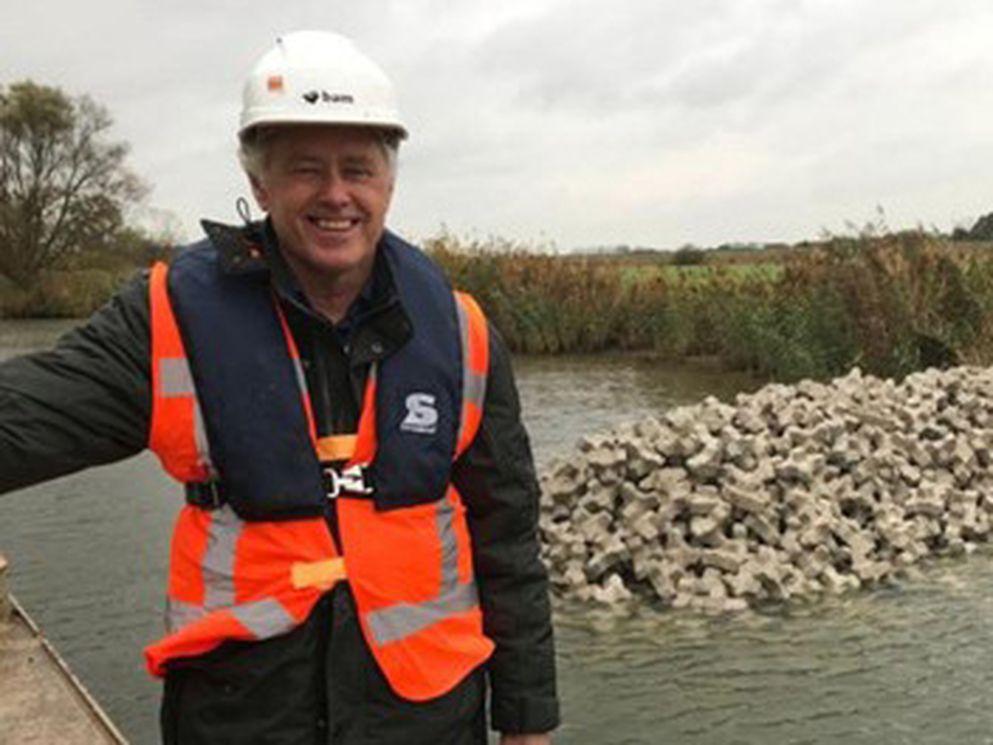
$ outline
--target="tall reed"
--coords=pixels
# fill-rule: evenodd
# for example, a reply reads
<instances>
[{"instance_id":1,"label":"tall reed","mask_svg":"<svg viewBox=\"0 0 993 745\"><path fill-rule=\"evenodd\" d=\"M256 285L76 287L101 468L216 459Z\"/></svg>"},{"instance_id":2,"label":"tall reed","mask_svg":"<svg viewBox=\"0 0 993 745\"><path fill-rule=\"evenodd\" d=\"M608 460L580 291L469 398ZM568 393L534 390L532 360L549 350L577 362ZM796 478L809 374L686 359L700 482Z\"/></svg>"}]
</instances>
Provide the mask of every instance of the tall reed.
<instances>
[{"instance_id":1,"label":"tall reed","mask_svg":"<svg viewBox=\"0 0 993 745\"><path fill-rule=\"evenodd\" d=\"M748 271L732 266L691 267L693 272L648 263L634 269L630 262L613 262L599 258L539 254L507 242L464 242L446 233L427 242L426 247L450 275L454 284L475 294L512 350L529 353L588 352L608 350L649 350L672 360L698 355L716 356L729 368L753 370L782 380L834 376L857 364L871 373L898 377L927 366L960 363L993 364L993 257L987 249L962 252L938 236L913 231L842 238L780 255L780 271Z\"/></svg>"}]
</instances>

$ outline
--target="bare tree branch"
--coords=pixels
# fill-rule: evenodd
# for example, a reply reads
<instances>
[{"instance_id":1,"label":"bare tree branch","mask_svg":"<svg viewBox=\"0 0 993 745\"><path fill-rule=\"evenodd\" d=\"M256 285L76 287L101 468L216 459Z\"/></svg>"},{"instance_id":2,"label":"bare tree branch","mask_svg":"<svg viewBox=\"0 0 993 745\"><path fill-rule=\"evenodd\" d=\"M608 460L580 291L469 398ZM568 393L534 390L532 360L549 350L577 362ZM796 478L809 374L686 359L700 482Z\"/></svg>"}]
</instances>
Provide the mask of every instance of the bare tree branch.
<instances>
[{"instance_id":1,"label":"bare tree branch","mask_svg":"<svg viewBox=\"0 0 993 745\"><path fill-rule=\"evenodd\" d=\"M0 90L0 272L25 288L37 280L38 273L85 249L113 242L113 234L124 227L123 218L126 208L141 199L147 189L124 165L128 150L127 145L103 140L113 121L105 109L86 96L71 98L60 89L24 81Z\"/></svg>"}]
</instances>

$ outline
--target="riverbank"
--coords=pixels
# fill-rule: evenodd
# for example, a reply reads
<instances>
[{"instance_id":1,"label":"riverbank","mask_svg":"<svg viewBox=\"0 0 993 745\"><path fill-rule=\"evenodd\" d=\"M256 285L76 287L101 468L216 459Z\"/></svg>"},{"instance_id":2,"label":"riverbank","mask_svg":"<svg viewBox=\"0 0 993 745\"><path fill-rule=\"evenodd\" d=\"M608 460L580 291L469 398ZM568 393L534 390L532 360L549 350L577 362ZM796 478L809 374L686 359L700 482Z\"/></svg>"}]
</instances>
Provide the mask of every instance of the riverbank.
<instances>
[{"instance_id":1,"label":"riverbank","mask_svg":"<svg viewBox=\"0 0 993 745\"><path fill-rule=\"evenodd\" d=\"M648 353L672 363L700 357L716 359L725 370L744 371L786 382L809 378L824 380L841 375L856 365L872 375L898 378L926 367L993 363L993 243L957 243L919 230L897 233L873 234L750 252L696 251L693 265L678 265L679 253L645 252L628 255L560 255L538 252L498 239L472 243L443 234L424 241L424 248L439 262L456 286L475 295L512 352L523 354ZM119 263L46 273L30 292L0 285L0 317L86 317L136 271L135 266Z\"/></svg>"},{"instance_id":2,"label":"riverbank","mask_svg":"<svg viewBox=\"0 0 993 745\"><path fill-rule=\"evenodd\" d=\"M128 266L115 269L88 268L69 270L44 272L30 290L19 288L8 281L0 285L0 319L55 319L87 317L107 301L124 282L138 271L137 267Z\"/></svg>"},{"instance_id":3,"label":"riverbank","mask_svg":"<svg viewBox=\"0 0 993 745\"><path fill-rule=\"evenodd\" d=\"M577 452L549 466L543 478L540 528L553 585L560 595L619 609L637 603L718 613L888 584L928 557L969 554L991 537L993 469L993 368L964 367L915 373L899 383L863 375L858 369L825 385L807 380L795 386L771 384L752 394L739 394L732 406L712 398L581 440Z\"/></svg>"}]
</instances>

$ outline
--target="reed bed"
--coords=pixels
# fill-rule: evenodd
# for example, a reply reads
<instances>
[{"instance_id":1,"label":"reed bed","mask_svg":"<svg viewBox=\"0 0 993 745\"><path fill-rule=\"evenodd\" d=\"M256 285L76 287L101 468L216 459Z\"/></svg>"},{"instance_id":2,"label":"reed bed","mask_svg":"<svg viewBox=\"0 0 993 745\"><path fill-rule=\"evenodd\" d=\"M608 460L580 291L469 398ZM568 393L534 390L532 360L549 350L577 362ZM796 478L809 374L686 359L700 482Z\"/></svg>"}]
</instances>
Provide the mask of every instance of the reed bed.
<instances>
[{"instance_id":1,"label":"reed bed","mask_svg":"<svg viewBox=\"0 0 993 745\"><path fill-rule=\"evenodd\" d=\"M446 234L427 241L426 248L447 271L455 285L474 294L512 351L525 353L649 351L673 361L696 356L717 357L728 369L749 370L781 380L834 377L857 365L875 375L900 377L919 369L965 363L993 365L993 254L985 247L965 253L942 238L922 231L834 239L783 254L778 263L760 268L725 265L679 268L648 262L642 268L597 257L549 255L501 241L467 242Z\"/></svg>"}]
</instances>

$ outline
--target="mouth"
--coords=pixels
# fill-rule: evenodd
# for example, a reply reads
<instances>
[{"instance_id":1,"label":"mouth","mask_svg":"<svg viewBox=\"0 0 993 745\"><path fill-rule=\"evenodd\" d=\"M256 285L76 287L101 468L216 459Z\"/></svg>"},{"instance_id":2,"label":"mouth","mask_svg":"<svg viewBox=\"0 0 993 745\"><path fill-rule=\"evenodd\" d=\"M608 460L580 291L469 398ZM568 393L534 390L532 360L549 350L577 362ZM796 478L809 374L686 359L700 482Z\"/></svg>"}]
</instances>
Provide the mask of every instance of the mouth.
<instances>
[{"instance_id":1,"label":"mouth","mask_svg":"<svg viewBox=\"0 0 993 745\"><path fill-rule=\"evenodd\" d=\"M313 216L308 216L306 220L318 230L324 233L333 234L340 234L345 233L357 226L361 222L360 218L355 217L345 218L344 217L332 218Z\"/></svg>"}]
</instances>

